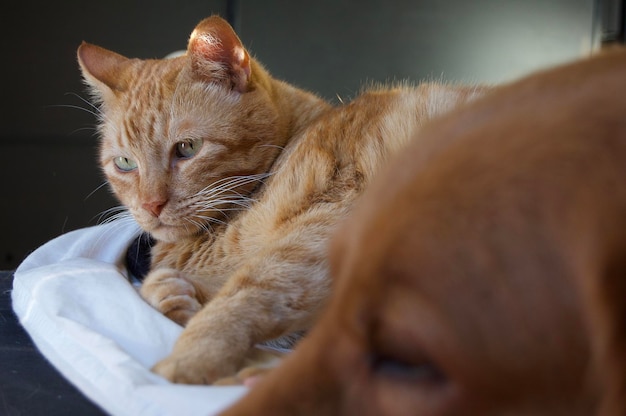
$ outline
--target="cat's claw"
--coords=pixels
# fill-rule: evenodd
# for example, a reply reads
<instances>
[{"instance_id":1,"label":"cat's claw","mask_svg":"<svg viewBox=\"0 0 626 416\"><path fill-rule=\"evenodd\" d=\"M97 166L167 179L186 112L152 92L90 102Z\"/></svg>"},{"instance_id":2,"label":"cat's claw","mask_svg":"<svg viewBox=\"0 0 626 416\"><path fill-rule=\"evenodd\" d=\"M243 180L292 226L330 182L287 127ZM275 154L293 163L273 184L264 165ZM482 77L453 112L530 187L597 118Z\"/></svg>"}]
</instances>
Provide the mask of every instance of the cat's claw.
<instances>
[{"instance_id":1,"label":"cat's claw","mask_svg":"<svg viewBox=\"0 0 626 416\"><path fill-rule=\"evenodd\" d=\"M147 302L166 316L181 325L185 326L189 319L197 313L202 307L197 297L197 291L193 284L182 276L177 270L171 269L158 269L151 272L146 278L140 290L140 294Z\"/></svg>"}]
</instances>

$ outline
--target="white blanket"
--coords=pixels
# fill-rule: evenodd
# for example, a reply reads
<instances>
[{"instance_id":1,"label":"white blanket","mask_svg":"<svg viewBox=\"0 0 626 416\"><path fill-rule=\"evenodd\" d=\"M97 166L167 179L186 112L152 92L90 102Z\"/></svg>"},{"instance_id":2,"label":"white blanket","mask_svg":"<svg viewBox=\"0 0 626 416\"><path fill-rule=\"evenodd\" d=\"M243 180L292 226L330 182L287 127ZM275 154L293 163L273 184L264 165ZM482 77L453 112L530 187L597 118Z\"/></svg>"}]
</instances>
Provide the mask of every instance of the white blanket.
<instances>
[{"instance_id":1,"label":"white blanket","mask_svg":"<svg viewBox=\"0 0 626 416\"><path fill-rule=\"evenodd\" d=\"M88 397L111 415L207 415L216 414L245 394L245 387L222 387L175 385L149 371L150 367L169 353L182 328L166 318L144 302L126 276L123 260L126 248L138 234L138 226L131 222L115 222L71 232L51 241L32 253L16 270L12 295L13 307L20 321L44 356L71 382Z\"/></svg>"}]
</instances>

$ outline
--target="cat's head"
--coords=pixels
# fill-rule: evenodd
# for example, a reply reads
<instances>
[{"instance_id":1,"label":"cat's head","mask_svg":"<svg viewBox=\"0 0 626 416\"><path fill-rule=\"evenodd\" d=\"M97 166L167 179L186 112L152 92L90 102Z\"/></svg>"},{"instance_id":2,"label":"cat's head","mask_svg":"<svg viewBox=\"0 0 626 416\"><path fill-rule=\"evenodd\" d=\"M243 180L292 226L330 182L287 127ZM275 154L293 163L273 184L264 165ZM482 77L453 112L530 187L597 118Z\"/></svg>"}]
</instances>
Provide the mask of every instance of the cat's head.
<instances>
[{"instance_id":1,"label":"cat's head","mask_svg":"<svg viewBox=\"0 0 626 416\"><path fill-rule=\"evenodd\" d=\"M186 54L177 58L158 60L130 59L97 46L83 42L77 53L83 76L100 108L101 166L116 196L129 210L141 226L160 240L170 241L199 232L226 219L232 210L248 203L246 198L267 172L286 140L276 105L272 102L270 77L249 55L228 23L215 16L202 21L191 34Z\"/></svg>"}]
</instances>

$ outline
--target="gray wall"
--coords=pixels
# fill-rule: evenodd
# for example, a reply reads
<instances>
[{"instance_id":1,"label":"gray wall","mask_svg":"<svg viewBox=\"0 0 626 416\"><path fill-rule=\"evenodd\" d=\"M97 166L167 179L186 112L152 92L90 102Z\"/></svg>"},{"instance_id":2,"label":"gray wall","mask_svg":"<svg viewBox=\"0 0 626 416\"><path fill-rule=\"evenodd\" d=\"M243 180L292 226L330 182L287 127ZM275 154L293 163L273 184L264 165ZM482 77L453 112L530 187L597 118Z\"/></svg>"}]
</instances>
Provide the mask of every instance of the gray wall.
<instances>
[{"instance_id":1,"label":"gray wall","mask_svg":"<svg viewBox=\"0 0 626 416\"><path fill-rule=\"evenodd\" d=\"M4 184L0 209L0 269L14 268L32 250L51 238L74 229L96 224L98 215L116 204L105 187L93 192L104 182L96 165L97 140L93 133L94 117L86 111L71 107L88 108L75 59L75 48L84 40L136 57L159 57L185 47L189 33L200 19L213 13L226 16L235 9L235 25L248 49L276 76L335 101L337 94L346 100L356 95L363 84L372 81L436 79L465 82L505 82L538 68L586 55L599 42L600 28L594 24L594 0L458 0L440 1L382 0L252 1L187 1L177 3L163 0L135 2L118 0L102 2L82 1L59 2L35 1L18 3L1 17L2 67L2 128L0 132L0 174Z\"/></svg>"},{"instance_id":2,"label":"gray wall","mask_svg":"<svg viewBox=\"0 0 626 416\"><path fill-rule=\"evenodd\" d=\"M318 0L314 2L298 2L286 0L269 0L261 2L244 2L241 13L241 37L275 75L319 92L330 99L337 94L350 97L357 93L365 80L384 81L391 79L440 79L465 82L501 82L513 79L535 69L588 54L594 42L593 20L594 0L428 0L414 1L384 0Z\"/></svg>"}]
</instances>

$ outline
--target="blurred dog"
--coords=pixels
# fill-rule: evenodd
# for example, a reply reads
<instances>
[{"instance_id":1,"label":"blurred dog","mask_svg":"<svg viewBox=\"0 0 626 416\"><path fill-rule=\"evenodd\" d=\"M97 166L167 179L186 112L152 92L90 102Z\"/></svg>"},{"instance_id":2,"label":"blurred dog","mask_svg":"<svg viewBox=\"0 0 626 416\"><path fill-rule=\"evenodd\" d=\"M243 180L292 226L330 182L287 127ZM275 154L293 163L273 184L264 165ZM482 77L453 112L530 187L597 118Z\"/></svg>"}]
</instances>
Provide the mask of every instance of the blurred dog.
<instances>
[{"instance_id":1,"label":"blurred dog","mask_svg":"<svg viewBox=\"0 0 626 416\"><path fill-rule=\"evenodd\" d=\"M549 70L497 89L487 97L428 125L365 195L352 218L338 234L332 248L332 270L336 280L335 294L318 325L286 361L262 380L242 400L226 411L225 415L406 415L626 415L626 52L619 50Z\"/></svg>"}]
</instances>

